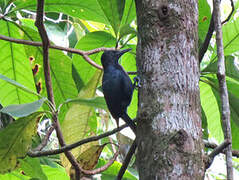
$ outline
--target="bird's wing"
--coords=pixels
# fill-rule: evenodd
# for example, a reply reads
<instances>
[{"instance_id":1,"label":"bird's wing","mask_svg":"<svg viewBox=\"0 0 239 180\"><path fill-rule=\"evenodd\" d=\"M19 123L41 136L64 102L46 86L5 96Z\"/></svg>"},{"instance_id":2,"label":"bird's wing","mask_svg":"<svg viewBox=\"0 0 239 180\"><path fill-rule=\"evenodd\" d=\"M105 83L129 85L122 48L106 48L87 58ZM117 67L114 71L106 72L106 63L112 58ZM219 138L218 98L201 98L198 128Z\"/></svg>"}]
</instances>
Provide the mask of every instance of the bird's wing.
<instances>
[{"instance_id":1,"label":"bird's wing","mask_svg":"<svg viewBox=\"0 0 239 180\"><path fill-rule=\"evenodd\" d=\"M124 106L127 106L123 108L128 108L126 107L130 104L132 96L133 90L133 86L131 80L127 74L123 76L120 77L122 77L121 80L121 89L123 92L122 94L124 95L121 97L123 101ZM121 72L124 73L126 72Z\"/></svg>"}]
</instances>

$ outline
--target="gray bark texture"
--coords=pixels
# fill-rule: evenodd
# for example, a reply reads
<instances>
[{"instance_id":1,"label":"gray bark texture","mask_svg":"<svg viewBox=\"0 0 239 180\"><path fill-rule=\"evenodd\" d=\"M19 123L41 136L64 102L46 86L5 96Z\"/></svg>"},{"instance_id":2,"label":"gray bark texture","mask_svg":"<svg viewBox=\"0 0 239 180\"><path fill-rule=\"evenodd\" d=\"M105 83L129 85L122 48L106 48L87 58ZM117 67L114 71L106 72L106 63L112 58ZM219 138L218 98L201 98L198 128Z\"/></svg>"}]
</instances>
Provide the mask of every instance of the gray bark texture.
<instances>
[{"instance_id":1,"label":"gray bark texture","mask_svg":"<svg viewBox=\"0 0 239 180\"><path fill-rule=\"evenodd\" d=\"M136 0L136 6L138 29L137 64L138 72L141 79L141 87L139 90L139 96L137 120L138 120L137 133L138 146L137 161L140 180L164 180L168 179L183 180L196 180L203 179L204 173L202 136L199 83L198 42L197 28L198 22L198 0Z\"/></svg>"}]
</instances>

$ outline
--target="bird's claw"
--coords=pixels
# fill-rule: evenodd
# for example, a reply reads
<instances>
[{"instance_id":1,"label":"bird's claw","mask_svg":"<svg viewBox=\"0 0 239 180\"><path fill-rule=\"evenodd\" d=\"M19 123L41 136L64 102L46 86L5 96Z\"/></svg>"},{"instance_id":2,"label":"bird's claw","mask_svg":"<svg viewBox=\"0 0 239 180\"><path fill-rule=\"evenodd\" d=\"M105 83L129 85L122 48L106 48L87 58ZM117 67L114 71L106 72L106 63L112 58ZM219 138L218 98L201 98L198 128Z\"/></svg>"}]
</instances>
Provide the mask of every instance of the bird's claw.
<instances>
[{"instance_id":1,"label":"bird's claw","mask_svg":"<svg viewBox=\"0 0 239 180\"><path fill-rule=\"evenodd\" d=\"M141 84L140 77L137 76L133 78L134 84L133 83L135 89L136 88L140 88L141 86L140 82Z\"/></svg>"}]
</instances>

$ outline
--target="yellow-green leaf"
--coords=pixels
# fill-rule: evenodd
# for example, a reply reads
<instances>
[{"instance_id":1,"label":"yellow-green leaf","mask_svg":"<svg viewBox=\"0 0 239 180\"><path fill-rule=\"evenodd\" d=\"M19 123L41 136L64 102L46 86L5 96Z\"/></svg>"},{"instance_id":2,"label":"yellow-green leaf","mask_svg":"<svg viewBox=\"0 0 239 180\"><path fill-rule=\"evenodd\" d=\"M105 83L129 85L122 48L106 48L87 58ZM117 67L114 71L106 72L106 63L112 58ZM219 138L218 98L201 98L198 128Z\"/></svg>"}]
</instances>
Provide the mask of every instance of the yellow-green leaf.
<instances>
[{"instance_id":1,"label":"yellow-green leaf","mask_svg":"<svg viewBox=\"0 0 239 180\"><path fill-rule=\"evenodd\" d=\"M100 155L102 151L106 144L102 144L104 145L94 145L87 149L82 153L80 155L77 159L81 167L85 170L91 170L97 165L99 158Z\"/></svg>"},{"instance_id":2,"label":"yellow-green leaf","mask_svg":"<svg viewBox=\"0 0 239 180\"><path fill-rule=\"evenodd\" d=\"M69 109L61 126L62 126L62 130L63 132L64 138L67 144L73 143L89 136L89 135L94 133L94 131L90 128L93 126L96 126L96 120L94 114L94 108L86 105L76 104L72 104L72 105ZM85 85L87 86L83 87L78 96L80 98L92 98L95 96L95 92L99 82L101 81L102 71L97 70L91 80ZM84 145L74 149L71 151L75 157L78 157L80 153L84 151L85 149L90 147L93 143L95 146L98 142L92 142L92 143L88 143ZM61 155L61 161L67 172L69 173L71 165L64 155ZM92 126L91 126L88 124L92 124Z\"/></svg>"},{"instance_id":3,"label":"yellow-green leaf","mask_svg":"<svg viewBox=\"0 0 239 180\"><path fill-rule=\"evenodd\" d=\"M9 171L14 170L17 166L17 159L26 156L28 149L31 145L32 141L32 137L36 132L37 125L37 121L40 119L43 114L42 112L37 112L28 116L20 118L7 126L6 128L1 130L0 133L0 173L5 173Z\"/></svg>"}]
</instances>

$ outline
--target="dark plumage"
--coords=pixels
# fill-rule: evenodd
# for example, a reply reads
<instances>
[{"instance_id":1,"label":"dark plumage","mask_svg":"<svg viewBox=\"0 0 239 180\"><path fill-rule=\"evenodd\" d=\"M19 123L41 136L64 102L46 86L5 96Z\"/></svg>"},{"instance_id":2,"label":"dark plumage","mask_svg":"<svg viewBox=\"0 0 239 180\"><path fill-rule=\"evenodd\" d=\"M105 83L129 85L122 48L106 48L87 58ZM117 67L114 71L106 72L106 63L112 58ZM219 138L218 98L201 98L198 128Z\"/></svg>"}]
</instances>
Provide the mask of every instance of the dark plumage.
<instances>
[{"instance_id":1,"label":"dark plumage","mask_svg":"<svg viewBox=\"0 0 239 180\"><path fill-rule=\"evenodd\" d=\"M134 88L134 87L128 75L123 68L118 62L119 58L125 53L131 50L132 49L127 49L123 50L119 50L105 51L101 57L101 62L103 66L104 70L102 85L103 92L106 102L106 103L111 114L116 121L118 126L120 117L127 123L134 132L136 132L136 126L129 116L127 114L127 108L131 101Z\"/></svg>"}]
</instances>

